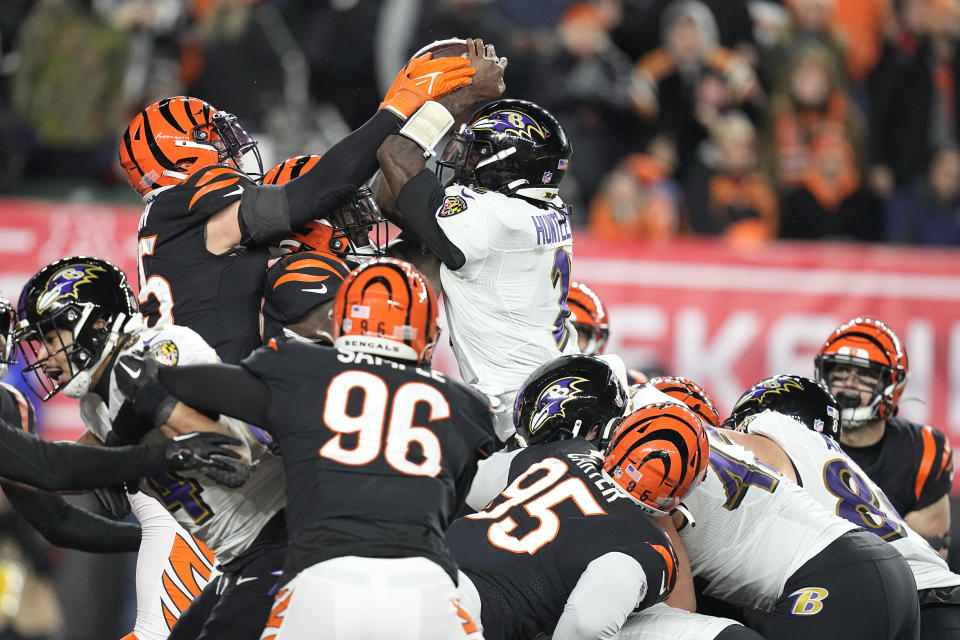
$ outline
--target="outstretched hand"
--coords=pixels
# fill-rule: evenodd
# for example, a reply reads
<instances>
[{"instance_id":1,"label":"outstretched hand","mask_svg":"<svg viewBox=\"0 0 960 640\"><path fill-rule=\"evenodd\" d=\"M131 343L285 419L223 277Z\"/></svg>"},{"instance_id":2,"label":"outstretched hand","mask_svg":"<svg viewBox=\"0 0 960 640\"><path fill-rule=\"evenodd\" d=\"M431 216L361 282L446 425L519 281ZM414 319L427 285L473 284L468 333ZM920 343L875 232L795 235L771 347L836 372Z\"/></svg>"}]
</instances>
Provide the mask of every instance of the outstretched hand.
<instances>
[{"instance_id":1,"label":"outstretched hand","mask_svg":"<svg viewBox=\"0 0 960 640\"><path fill-rule=\"evenodd\" d=\"M242 486L250 476L250 467L241 460L240 454L227 447L243 445L235 438L217 433L195 432L175 437L166 444L166 457L171 471L197 470L213 480L229 488L236 488Z\"/></svg>"}]
</instances>

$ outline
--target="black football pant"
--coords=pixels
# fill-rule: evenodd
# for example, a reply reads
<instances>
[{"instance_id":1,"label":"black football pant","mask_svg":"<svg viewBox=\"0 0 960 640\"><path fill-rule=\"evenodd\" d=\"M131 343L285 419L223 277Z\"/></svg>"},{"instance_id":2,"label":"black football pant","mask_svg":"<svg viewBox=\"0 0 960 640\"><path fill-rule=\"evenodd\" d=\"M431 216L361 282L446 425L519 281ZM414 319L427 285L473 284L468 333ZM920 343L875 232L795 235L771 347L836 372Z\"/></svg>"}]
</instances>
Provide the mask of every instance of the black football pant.
<instances>
[{"instance_id":1,"label":"black football pant","mask_svg":"<svg viewBox=\"0 0 960 640\"><path fill-rule=\"evenodd\" d=\"M960 586L926 589L919 592L921 623L921 640L951 640L960 639Z\"/></svg>"},{"instance_id":2,"label":"black football pant","mask_svg":"<svg viewBox=\"0 0 960 640\"><path fill-rule=\"evenodd\" d=\"M209 583L181 616L171 631L168 640L258 640L269 617L286 558L286 537L276 537L282 530L283 510L264 527L264 532L241 557L221 567L223 573Z\"/></svg>"},{"instance_id":3,"label":"black football pant","mask_svg":"<svg viewBox=\"0 0 960 640\"><path fill-rule=\"evenodd\" d=\"M909 566L896 549L875 535L861 530L846 533L804 564L787 580L782 594L773 610L762 614L758 629L765 638L780 640L918 640L920 636L920 612L915 581Z\"/></svg>"}]
</instances>

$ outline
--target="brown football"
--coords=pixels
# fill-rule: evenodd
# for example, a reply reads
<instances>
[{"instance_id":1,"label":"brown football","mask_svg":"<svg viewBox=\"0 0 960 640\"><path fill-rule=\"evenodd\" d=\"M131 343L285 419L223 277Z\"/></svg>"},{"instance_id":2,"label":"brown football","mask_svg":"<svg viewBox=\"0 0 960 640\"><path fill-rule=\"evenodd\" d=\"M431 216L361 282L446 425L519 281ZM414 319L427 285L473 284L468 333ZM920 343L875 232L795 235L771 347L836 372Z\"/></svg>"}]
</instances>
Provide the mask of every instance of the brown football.
<instances>
[{"instance_id":1,"label":"brown football","mask_svg":"<svg viewBox=\"0 0 960 640\"><path fill-rule=\"evenodd\" d=\"M423 55L429 52L433 54L432 58L454 57L459 56L466 57L467 53L466 42L464 39L456 38L449 38L442 40L438 40L426 45L416 52L411 58L415 58Z\"/></svg>"}]
</instances>

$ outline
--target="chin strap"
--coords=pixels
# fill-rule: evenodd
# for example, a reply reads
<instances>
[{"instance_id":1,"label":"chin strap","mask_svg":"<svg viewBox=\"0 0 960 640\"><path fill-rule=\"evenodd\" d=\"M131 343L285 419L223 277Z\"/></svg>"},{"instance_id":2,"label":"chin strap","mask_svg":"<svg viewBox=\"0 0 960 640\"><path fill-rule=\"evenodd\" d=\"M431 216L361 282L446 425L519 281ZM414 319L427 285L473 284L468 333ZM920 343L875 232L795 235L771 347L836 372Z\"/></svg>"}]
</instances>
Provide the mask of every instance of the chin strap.
<instances>
[{"instance_id":1,"label":"chin strap","mask_svg":"<svg viewBox=\"0 0 960 640\"><path fill-rule=\"evenodd\" d=\"M72 398L79 398L89 391L94 374L112 353L121 336L125 333L137 331L143 328L142 314L136 313L129 316L120 312L115 319L108 334L98 359L82 371L72 376L62 390L65 396Z\"/></svg>"},{"instance_id":2,"label":"chin strap","mask_svg":"<svg viewBox=\"0 0 960 640\"><path fill-rule=\"evenodd\" d=\"M951 536L949 530L942 536L924 536L925 539L935 551L937 551L948 548L951 543Z\"/></svg>"}]
</instances>

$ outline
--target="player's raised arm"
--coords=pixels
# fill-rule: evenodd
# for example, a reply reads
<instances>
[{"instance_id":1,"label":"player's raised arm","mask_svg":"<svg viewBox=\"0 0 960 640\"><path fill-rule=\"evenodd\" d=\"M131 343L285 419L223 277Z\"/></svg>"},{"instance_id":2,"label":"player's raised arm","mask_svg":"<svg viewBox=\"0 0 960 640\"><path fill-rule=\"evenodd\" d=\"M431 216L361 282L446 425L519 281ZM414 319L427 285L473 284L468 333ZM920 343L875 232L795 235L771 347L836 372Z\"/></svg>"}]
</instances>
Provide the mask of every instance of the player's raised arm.
<instances>
[{"instance_id":1,"label":"player's raised arm","mask_svg":"<svg viewBox=\"0 0 960 640\"><path fill-rule=\"evenodd\" d=\"M377 170L376 151L385 138L392 134L426 102L454 93L445 101L455 109L462 109L485 97L485 92L470 89L471 77L480 74L489 87L489 76L495 72L488 67L498 67L502 83L502 67L482 56L466 58L457 57L432 59L427 55L411 60L401 71L376 114L362 126L332 147L313 168L285 185L255 185L247 188L238 202L213 216L207 224L208 249L216 253L218 249L227 250L238 244L263 244L286 236L348 200L357 188ZM476 50L483 51L482 41L467 41ZM218 245L211 249L211 241Z\"/></svg>"}]
</instances>

